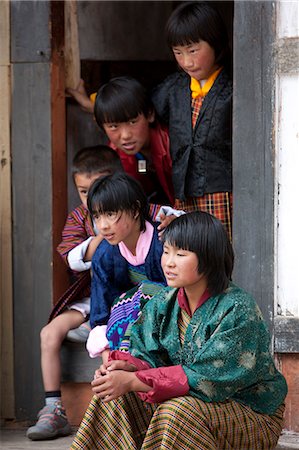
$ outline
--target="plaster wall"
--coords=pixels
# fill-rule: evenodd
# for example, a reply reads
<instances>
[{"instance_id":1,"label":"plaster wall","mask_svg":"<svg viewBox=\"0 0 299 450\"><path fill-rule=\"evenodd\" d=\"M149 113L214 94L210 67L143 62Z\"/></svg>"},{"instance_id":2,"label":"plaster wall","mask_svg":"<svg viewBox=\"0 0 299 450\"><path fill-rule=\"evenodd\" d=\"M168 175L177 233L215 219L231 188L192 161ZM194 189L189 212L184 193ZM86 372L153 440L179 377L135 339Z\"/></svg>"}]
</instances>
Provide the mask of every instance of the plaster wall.
<instances>
[{"instance_id":1,"label":"plaster wall","mask_svg":"<svg viewBox=\"0 0 299 450\"><path fill-rule=\"evenodd\" d=\"M275 125L276 135L275 149L276 153L276 215L275 229L276 233L276 259L275 263L276 275L276 314L299 317L299 291L297 287L297 282L299 277L298 258L299 250L298 215L298 194L299 154L299 28L299 3L291 1L280 1L277 8L277 32L276 55L277 59L276 70L276 121Z\"/></svg>"}]
</instances>

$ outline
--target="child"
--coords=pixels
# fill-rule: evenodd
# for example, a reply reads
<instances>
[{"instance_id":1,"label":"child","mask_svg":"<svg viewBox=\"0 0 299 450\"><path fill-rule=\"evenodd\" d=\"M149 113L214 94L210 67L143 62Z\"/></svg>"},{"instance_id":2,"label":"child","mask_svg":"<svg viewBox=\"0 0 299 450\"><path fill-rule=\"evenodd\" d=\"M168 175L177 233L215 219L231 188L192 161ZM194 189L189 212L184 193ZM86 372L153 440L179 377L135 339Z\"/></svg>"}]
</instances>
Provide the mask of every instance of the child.
<instances>
[{"instance_id":1,"label":"child","mask_svg":"<svg viewBox=\"0 0 299 450\"><path fill-rule=\"evenodd\" d=\"M164 289L145 305L137 322L132 326L130 353L115 351L110 354L110 360L97 371L92 385L95 395L89 406L72 445L72 449L105 449L118 448L143 449L166 448L177 450L186 449L217 450L247 450L274 449L282 429L284 402L287 390L285 379L276 369L269 350L270 339L269 332L256 303L248 293L230 282L234 257L227 233L219 220L206 212L194 212L175 219L166 229L163 235L164 249L161 263L169 287Z\"/></svg>"},{"instance_id":2,"label":"child","mask_svg":"<svg viewBox=\"0 0 299 450\"><path fill-rule=\"evenodd\" d=\"M187 211L204 210L218 217L224 224L231 238L232 148L231 116L232 112L232 85L228 73L230 57L227 33L223 22L217 11L210 4L195 2L182 2L171 15L166 26L167 40L181 71L168 77L153 93L152 99L158 116L168 125L169 129L175 199L175 207Z\"/></svg>"},{"instance_id":3,"label":"child","mask_svg":"<svg viewBox=\"0 0 299 450\"><path fill-rule=\"evenodd\" d=\"M171 166L168 131L155 122L155 113L151 102L144 87L135 79L128 77L118 77L112 79L100 88L96 97L94 112L97 123L106 133L110 141L110 146L117 151L121 159L125 172L137 179L141 184L150 201L156 203L163 203L173 204L174 199L173 194Z\"/></svg>"},{"instance_id":4,"label":"child","mask_svg":"<svg viewBox=\"0 0 299 450\"><path fill-rule=\"evenodd\" d=\"M77 153L73 161L72 174L82 204L68 215L62 234L63 239L57 250L73 272L75 281L54 307L48 324L41 330L41 362L46 401L46 405L39 413L39 418L36 424L28 429L27 435L31 440L49 439L54 437L66 435L71 433L71 429L68 423L61 400L60 383L61 366L60 361L60 351L61 345L69 331L78 327L86 321L90 311L90 278L89 271L91 264L91 258L97 246L103 240L100 235L96 236L96 231L87 209L87 193L94 180L103 175L123 170L118 155L110 148L106 146L96 146L82 149ZM89 326L78 328L86 342L89 331Z\"/></svg>"},{"instance_id":5,"label":"child","mask_svg":"<svg viewBox=\"0 0 299 450\"><path fill-rule=\"evenodd\" d=\"M140 303L140 284L146 280L165 285L166 284L160 261L162 253L162 244L158 237L157 227L151 224L148 217L148 204L146 196L137 180L126 174L117 173L97 180L90 189L88 196L88 207L98 230L105 239L97 249L92 259L92 271L90 323L92 328L87 343L87 348L91 357L101 356L105 359L103 352L108 344L106 337L106 330L112 304L121 294L136 286L135 290L128 295L119 299L119 310L122 314L120 321L116 311L115 312L120 328L110 344L117 348L127 327L138 315ZM124 303L126 307L125 311L121 310ZM143 296L148 298L149 291ZM152 286L154 293L157 288Z\"/></svg>"},{"instance_id":6,"label":"child","mask_svg":"<svg viewBox=\"0 0 299 450\"><path fill-rule=\"evenodd\" d=\"M167 130L155 122L155 115L153 106L145 89L138 81L133 78L124 76L112 79L100 88L96 96L92 94L93 101L87 96L82 79L76 89L68 89L68 91L78 102L85 111L94 112L97 123L106 133L110 141L109 145L117 151L121 159L125 171L139 181L143 187L151 202L162 204L173 204L174 200L171 166L171 159L169 151L169 139Z\"/></svg>"}]
</instances>

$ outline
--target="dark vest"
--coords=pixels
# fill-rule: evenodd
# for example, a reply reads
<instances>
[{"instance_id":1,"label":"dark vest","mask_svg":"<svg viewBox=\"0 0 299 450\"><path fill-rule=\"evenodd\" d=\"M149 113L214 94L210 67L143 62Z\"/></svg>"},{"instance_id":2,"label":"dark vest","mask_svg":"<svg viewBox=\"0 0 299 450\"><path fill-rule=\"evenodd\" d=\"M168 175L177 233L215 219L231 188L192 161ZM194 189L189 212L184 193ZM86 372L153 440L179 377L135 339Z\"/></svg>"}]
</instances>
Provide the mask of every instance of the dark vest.
<instances>
[{"instance_id":1,"label":"dark vest","mask_svg":"<svg viewBox=\"0 0 299 450\"><path fill-rule=\"evenodd\" d=\"M190 78L187 74L180 72L170 76L154 90L152 98L157 113L161 120L169 125L170 147L172 159L173 181L175 197L183 200L187 197L200 197L207 193L222 192L231 192L232 188L232 84L224 70L219 75L203 102L195 128L192 131Z\"/></svg>"}]
</instances>

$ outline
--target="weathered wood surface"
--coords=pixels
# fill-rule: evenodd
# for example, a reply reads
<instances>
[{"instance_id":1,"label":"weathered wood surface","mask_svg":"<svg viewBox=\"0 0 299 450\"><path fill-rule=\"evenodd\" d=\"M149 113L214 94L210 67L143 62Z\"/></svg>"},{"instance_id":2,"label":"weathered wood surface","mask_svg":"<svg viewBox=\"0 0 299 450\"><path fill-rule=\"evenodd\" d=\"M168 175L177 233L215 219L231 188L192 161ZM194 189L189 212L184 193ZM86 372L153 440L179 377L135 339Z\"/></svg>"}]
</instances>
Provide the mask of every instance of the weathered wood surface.
<instances>
[{"instance_id":1,"label":"weathered wood surface","mask_svg":"<svg viewBox=\"0 0 299 450\"><path fill-rule=\"evenodd\" d=\"M169 1L80 1L78 4L78 10L80 45L80 53L81 59L94 60L165 60L173 58L169 50L166 43L164 30L166 22L173 9L175 2Z\"/></svg>"},{"instance_id":2,"label":"weathered wood surface","mask_svg":"<svg viewBox=\"0 0 299 450\"><path fill-rule=\"evenodd\" d=\"M273 3L264 1L256 2L235 1L234 6L234 97L233 130L233 241L236 257L234 280L252 294L258 302L269 325L273 323L274 291L274 183L274 159L272 138L273 128L273 90L274 86L272 53L273 35L274 27L272 21L275 17Z\"/></svg>"},{"instance_id":3,"label":"weathered wood surface","mask_svg":"<svg viewBox=\"0 0 299 450\"><path fill-rule=\"evenodd\" d=\"M66 119L65 96L65 77L64 54L63 50L64 46L64 6L63 2L51 2L51 44L52 48L51 69L51 79L49 89L51 93L51 120L52 174L52 241L53 263L53 296L52 300L54 304L69 286L69 276L66 265L56 250L62 238L62 232L65 222L67 211L67 162L66 139Z\"/></svg>"},{"instance_id":4,"label":"weathered wood surface","mask_svg":"<svg viewBox=\"0 0 299 450\"><path fill-rule=\"evenodd\" d=\"M11 158L10 135L10 94L11 90L10 47L10 17L9 2L0 2L0 112L0 152L1 156L0 175L0 239L1 243L0 250L0 325L1 329L0 338L0 396L1 400L0 405L0 416L4 418L14 418L14 388L13 365L14 352L13 347L13 301L12 278L12 219L11 176Z\"/></svg>"},{"instance_id":5,"label":"weathered wood surface","mask_svg":"<svg viewBox=\"0 0 299 450\"><path fill-rule=\"evenodd\" d=\"M283 316L276 316L274 320L274 351L277 353L299 353L299 318L295 317Z\"/></svg>"},{"instance_id":6,"label":"weathered wood surface","mask_svg":"<svg viewBox=\"0 0 299 450\"><path fill-rule=\"evenodd\" d=\"M107 143L107 139L103 131L98 126L94 119L92 114L88 114L80 109L79 104L69 103L67 105L67 156L68 166L67 170L68 182L68 210L70 211L76 207L77 207L80 201L71 173L72 161L75 155L81 148Z\"/></svg>"},{"instance_id":7,"label":"weathered wood surface","mask_svg":"<svg viewBox=\"0 0 299 450\"><path fill-rule=\"evenodd\" d=\"M10 65L10 11L9 2L1 1L0 4L0 65Z\"/></svg>"},{"instance_id":8,"label":"weathered wood surface","mask_svg":"<svg viewBox=\"0 0 299 450\"><path fill-rule=\"evenodd\" d=\"M61 354L62 368L62 382L80 382L78 383L86 382L90 383L93 378L95 370L99 368L100 364L100 358L90 358L85 346L85 344L75 343L65 340L62 346Z\"/></svg>"},{"instance_id":9,"label":"weathered wood surface","mask_svg":"<svg viewBox=\"0 0 299 450\"><path fill-rule=\"evenodd\" d=\"M65 82L66 88L71 88L75 89L77 87L80 80L80 72L81 74L80 65L79 36L78 29L77 0L67 1L64 3L65 25L65 47L64 51L65 61Z\"/></svg>"},{"instance_id":10,"label":"weathered wood surface","mask_svg":"<svg viewBox=\"0 0 299 450\"><path fill-rule=\"evenodd\" d=\"M49 29L49 21L50 1L18 1L14 0L9 3L11 7L11 32L12 36L11 47L11 62L46 62L51 60L51 47Z\"/></svg>"},{"instance_id":11,"label":"weathered wood surface","mask_svg":"<svg viewBox=\"0 0 299 450\"><path fill-rule=\"evenodd\" d=\"M13 224L14 294L14 337L15 359L15 387L16 411L18 419L34 418L43 401L43 391L40 368L40 330L47 321L52 301L52 203L51 199L52 183L51 134L50 63L23 64L13 64L14 88L12 98L12 154L13 162L12 179L14 205L13 214Z\"/></svg>"}]
</instances>

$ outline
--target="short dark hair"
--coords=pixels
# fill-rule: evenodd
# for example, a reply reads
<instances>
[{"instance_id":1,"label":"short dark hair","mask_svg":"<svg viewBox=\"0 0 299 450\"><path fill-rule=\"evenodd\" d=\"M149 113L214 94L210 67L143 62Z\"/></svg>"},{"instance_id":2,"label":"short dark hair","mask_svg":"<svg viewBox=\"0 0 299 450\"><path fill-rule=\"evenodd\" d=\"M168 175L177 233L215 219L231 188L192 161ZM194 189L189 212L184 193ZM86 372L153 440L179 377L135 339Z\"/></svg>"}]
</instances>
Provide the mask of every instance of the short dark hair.
<instances>
[{"instance_id":1,"label":"short dark hair","mask_svg":"<svg viewBox=\"0 0 299 450\"><path fill-rule=\"evenodd\" d=\"M135 179L125 173L114 173L114 174L102 177L94 181L88 192L87 204L89 211L92 216L109 212L113 212L124 211L134 217L138 213L140 218L141 226L141 231L145 231L145 221L149 219L148 213L149 209L147 198L140 183Z\"/></svg>"},{"instance_id":2,"label":"short dark hair","mask_svg":"<svg viewBox=\"0 0 299 450\"><path fill-rule=\"evenodd\" d=\"M140 113L147 117L153 112L153 106L147 91L136 79L126 76L112 78L109 82L105 84L98 90L95 103L94 114L98 125L102 128L104 123L115 123L126 122L137 117Z\"/></svg>"},{"instance_id":3,"label":"short dark hair","mask_svg":"<svg viewBox=\"0 0 299 450\"><path fill-rule=\"evenodd\" d=\"M73 159L72 166L72 173L73 177L77 174L90 174L105 172L110 174L119 171L123 172L123 168L119 157L116 151L105 145L99 145L83 148L78 151Z\"/></svg>"},{"instance_id":4,"label":"short dark hair","mask_svg":"<svg viewBox=\"0 0 299 450\"><path fill-rule=\"evenodd\" d=\"M167 243L178 248L193 252L197 255L198 261L198 272L202 273L206 276L209 290L212 295L217 295L221 293L228 287L232 274L234 262L234 254L230 240L226 231L220 220L208 213L201 211L197 211L183 215L176 219L167 226L162 236L162 242Z\"/></svg>"},{"instance_id":5,"label":"short dark hair","mask_svg":"<svg viewBox=\"0 0 299 450\"><path fill-rule=\"evenodd\" d=\"M230 62L230 51L227 30L220 14L217 10L206 2L182 2L173 12L169 18L166 27L166 34L167 42L170 48L177 46L183 46L202 41L206 42L215 50L215 64L222 66L228 66Z\"/></svg>"}]
</instances>

